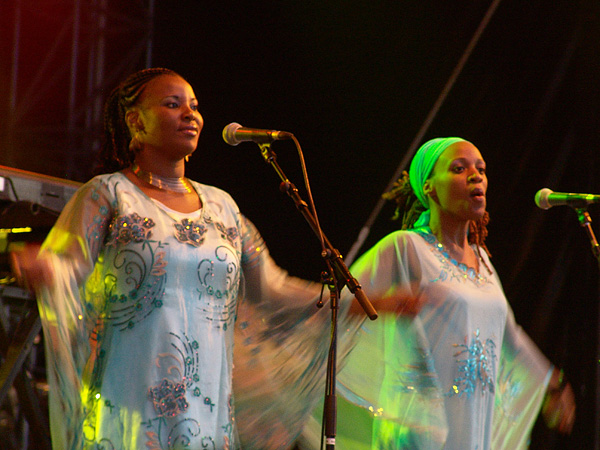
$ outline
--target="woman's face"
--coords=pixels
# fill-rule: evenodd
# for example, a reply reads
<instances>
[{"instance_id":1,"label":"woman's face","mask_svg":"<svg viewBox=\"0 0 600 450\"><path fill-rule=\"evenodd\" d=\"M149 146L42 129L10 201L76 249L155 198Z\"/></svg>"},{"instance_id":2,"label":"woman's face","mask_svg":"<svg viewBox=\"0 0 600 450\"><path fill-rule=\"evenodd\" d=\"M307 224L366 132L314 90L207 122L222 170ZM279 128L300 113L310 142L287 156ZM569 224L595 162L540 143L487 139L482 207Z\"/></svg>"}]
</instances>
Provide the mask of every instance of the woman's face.
<instances>
[{"instance_id":1,"label":"woman's face","mask_svg":"<svg viewBox=\"0 0 600 450\"><path fill-rule=\"evenodd\" d=\"M128 120L129 125L142 131L137 134L145 151L157 151L160 155L165 156L172 160L179 160L192 153L197 147L199 135L203 126L203 119L198 110L198 102L190 85L181 77L174 75L162 75L148 82L136 106L131 109L132 116Z\"/></svg>"},{"instance_id":2,"label":"woman's face","mask_svg":"<svg viewBox=\"0 0 600 450\"><path fill-rule=\"evenodd\" d=\"M486 165L478 149L471 143L462 141L451 145L441 155L435 165L432 174L425 184L424 191L429 197L430 207L434 203L438 205L441 214L449 215L454 218L461 221L476 220L482 217L486 209L486 196L487 186Z\"/></svg>"}]
</instances>

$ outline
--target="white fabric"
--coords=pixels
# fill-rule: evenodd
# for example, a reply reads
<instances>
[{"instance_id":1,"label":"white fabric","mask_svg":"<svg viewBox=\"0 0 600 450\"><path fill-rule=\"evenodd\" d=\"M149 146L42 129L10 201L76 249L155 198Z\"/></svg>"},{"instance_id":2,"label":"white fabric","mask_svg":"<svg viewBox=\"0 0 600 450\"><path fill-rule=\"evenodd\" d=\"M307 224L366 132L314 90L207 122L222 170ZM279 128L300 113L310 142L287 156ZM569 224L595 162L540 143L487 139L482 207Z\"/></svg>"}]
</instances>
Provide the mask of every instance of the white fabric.
<instances>
[{"instance_id":1,"label":"white fabric","mask_svg":"<svg viewBox=\"0 0 600 450\"><path fill-rule=\"evenodd\" d=\"M452 261L428 229L416 231L399 231L388 235L356 262L351 270L375 305L378 299L396 299L399 305L406 298L417 298L422 302L423 308L416 317L398 316L394 313L382 313L376 321L365 321L355 336L356 344L338 377L338 394L342 397L338 411L337 446L350 449L395 450L399 449L490 450L526 448L528 435L539 410L552 366L515 322L498 278L486 254L485 263L494 271L491 275L482 264L480 274ZM317 426L314 421L311 429L306 431L302 448L317 449Z\"/></svg>"},{"instance_id":2,"label":"white fabric","mask_svg":"<svg viewBox=\"0 0 600 450\"><path fill-rule=\"evenodd\" d=\"M296 431L274 424L276 431L242 428L250 442L245 448L270 448L264 443L270 440L286 446L297 436L302 418L313 407L325 361L317 352L287 362L295 355L281 351L280 343L288 343L293 329L310 330L309 324L320 326L311 332L312 344L327 340L326 316L313 306L321 286L290 277L273 263L257 230L241 214L228 194L216 188L192 182L204 206L194 214L180 214L149 198L121 173L98 176L83 186L65 208L46 241L40 257L50 259L56 275L53 285L37 293L43 322L50 389L50 405L53 448L57 450L102 449L153 450L178 448L223 450L239 448L232 392L234 325L239 307L244 310L244 321L263 333L243 336L238 344L255 352L260 342L281 354L279 360L272 362L296 371L311 369L315 375L306 386L299 382L305 404L296 410ZM240 373L243 378L253 371L241 350ZM241 403L250 396L240 382ZM248 404L239 411L242 416L251 417ZM291 420L281 416L281 423L288 424ZM252 325L249 316L260 323Z\"/></svg>"}]
</instances>

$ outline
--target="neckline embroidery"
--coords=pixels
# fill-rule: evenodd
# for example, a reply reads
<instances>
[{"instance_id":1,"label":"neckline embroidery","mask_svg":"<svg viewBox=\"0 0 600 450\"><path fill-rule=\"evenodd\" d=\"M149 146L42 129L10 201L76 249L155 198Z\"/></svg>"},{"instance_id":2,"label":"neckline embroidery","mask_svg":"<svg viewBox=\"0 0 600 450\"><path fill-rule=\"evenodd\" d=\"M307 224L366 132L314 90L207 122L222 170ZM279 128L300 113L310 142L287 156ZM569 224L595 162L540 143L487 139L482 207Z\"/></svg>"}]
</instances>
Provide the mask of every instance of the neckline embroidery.
<instances>
[{"instance_id":1,"label":"neckline embroidery","mask_svg":"<svg viewBox=\"0 0 600 450\"><path fill-rule=\"evenodd\" d=\"M438 241L438 240L429 227L423 227L414 230L429 244L433 247L442 261L449 263L459 271L461 279L473 281L478 286L489 282L487 278L478 273L474 268L470 267L463 263L459 263L456 259L452 258L446 250L442 243Z\"/></svg>"}]
</instances>

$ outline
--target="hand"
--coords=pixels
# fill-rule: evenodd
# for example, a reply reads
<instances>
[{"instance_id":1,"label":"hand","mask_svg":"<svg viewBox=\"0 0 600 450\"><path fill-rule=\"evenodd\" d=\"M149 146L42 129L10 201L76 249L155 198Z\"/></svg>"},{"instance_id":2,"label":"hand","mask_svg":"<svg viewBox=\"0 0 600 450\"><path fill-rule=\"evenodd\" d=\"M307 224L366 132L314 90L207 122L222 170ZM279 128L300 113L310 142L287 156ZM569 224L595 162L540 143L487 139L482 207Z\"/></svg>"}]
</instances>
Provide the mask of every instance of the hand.
<instances>
[{"instance_id":1,"label":"hand","mask_svg":"<svg viewBox=\"0 0 600 450\"><path fill-rule=\"evenodd\" d=\"M53 277L53 272L51 267L46 260L38 258L40 247L38 244L26 244L24 247L10 252L10 260L12 271L19 285L31 291L43 285L49 285Z\"/></svg>"},{"instance_id":2,"label":"hand","mask_svg":"<svg viewBox=\"0 0 600 450\"><path fill-rule=\"evenodd\" d=\"M562 379L562 372L555 368L545 399L543 403L542 410L543 417L547 426L552 429L556 429L561 433L566 434L570 434L572 430L576 415L576 409L574 392L570 384Z\"/></svg>"}]
</instances>

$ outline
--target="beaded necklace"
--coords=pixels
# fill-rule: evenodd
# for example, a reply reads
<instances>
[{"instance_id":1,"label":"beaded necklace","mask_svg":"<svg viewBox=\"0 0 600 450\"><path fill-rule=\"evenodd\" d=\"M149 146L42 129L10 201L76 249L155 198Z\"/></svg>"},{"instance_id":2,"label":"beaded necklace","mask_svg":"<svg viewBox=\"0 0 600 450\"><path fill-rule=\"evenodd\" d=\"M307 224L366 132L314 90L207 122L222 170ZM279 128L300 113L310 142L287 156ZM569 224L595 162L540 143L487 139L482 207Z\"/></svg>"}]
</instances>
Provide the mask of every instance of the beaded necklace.
<instances>
[{"instance_id":1,"label":"beaded necklace","mask_svg":"<svg viewBox=\"0 0 600 450\"><path fill-rule=\"evenodd\" d=\"M170 191L178 193L187 193L192 192L192 187L190 181L184 177L163 177L148 171L141 169L135 161L131 167L134 174L140 179L162 190Z\"/></svg>"}]
</instances>

